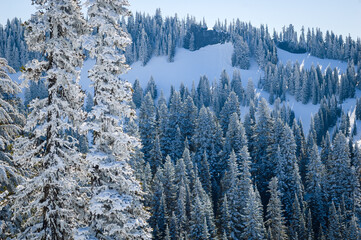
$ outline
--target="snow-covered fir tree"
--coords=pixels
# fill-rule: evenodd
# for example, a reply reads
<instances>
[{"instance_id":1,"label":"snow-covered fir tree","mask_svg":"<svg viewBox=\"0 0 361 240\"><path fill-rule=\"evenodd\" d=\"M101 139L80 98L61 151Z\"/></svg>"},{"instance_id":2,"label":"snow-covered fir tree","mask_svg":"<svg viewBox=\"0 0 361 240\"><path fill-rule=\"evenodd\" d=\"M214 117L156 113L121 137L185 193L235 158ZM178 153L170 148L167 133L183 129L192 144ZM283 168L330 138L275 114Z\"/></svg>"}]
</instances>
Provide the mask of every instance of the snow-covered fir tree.
<instances>
[{"instance_id":1,"label":"snow-covered fir tree","mask_svg":"<svg viewBox=\"0 0 361 240\"><path fill-rule=\"evenodd\" d=\"M14 151L13 144L16 137L19 136L22 130L22 126L25 122L25 118L19 111L19 102L15 95L20 92L20 88L17 83L12 80L8 74L15 73L14 69L9 66L6 59L0 58L0 167L1 191L14 192L17 184L19 184L21 178L18 173L18 172L14 166L11 153Z\"/></svg>"},{"instance_id":2,"label":"snow-covered fir tree","mask_svg":"<svg viewBox=\"0 0 361 240\"><path fill-rule=\"evenodd\" d=\"M13 235L18 231L18 227L16 226L19 222L15 221L11 221L11 213L9 209L11 203L9 197L16 191L16 186L24 180L21 174L14 164L12 154L14 150L13 144L17 136L21 135L22 127L25 122L24 116L20 113L18 108L19 102L16 96L20 91L19 85L10 78L9 74L15 73L14 69L9 66L6 59L0 58L0 193L1 191L0 198L1 211L0 218L0 238L6 239L9 236Z\"/></svg>"},{"instance_id":3,"label":"snow-covered fir tree","mask_svg":"<svg viewBox=\"0 0 361 240\"><path fill-rule=\"evenodd\" d=\"M352 186L352 173L351 168L350 153L347 140L343 133L337 133L337 134L333 142L333 147L329 158L330 162L326 169L327 173L327 192L329 196L329 201L334 203L336 207L340 206L343 197L346 199L347 209L349 210L353 203L351 198Z\"/></svg>"},{"instance_id":4,"label":"snow-covered fir tree","mask_svg":"<svg viewBox=\"0 0 361 240\"><path fill-rule=\"evenodd\" d=\"M285 219L283 215L282 205L281 200L281 193L278 189L278 181L277 177L274 177L269 184L270 199L267 206L266 222L265 223L268 234L268 238L272 240L286 240L288 239L287 232L287 228L285 224Z\"/></svg>"},{"instance_id":5,"label":"snow-covered fir tree","mask_svg":"<svg viewBox=\"0 0 361 240\"><path fill-rule=\"evenodd\" d=\"M131 40L118 24L120 16L125 16L129 14L127 9L128 1L121 0L117 1L98 0L87 2L88 8L88 23L98 34L87 36L85 43L91 57L96 57L96 62L94 66L89 72L89 77L92 81L94 86L94 106L89 114L90 122L86 124L85 128L92 131L94 144L86 157L91 175L90 201L88 206L90 214L89 219L89 236L98 239L150 239L150 229L147 222L149 216L142 205L142 200L140 183L136 179L130 164L131 153L140 142L123 131L125 120L133 118L135 114L129 106L132 99L132 92L130 83L119 79L119 75L128 70L124 55L120 54L120 50L124 50Z\"/></svg>"},{"instance_id":6,"label":"snow-covered fir tree","mask_svg":"<svg viewBox=\"0 0 361 240\"><path fill-rule=\"evenodd\" d=\"M312 222L317 231L320 225L325 227L325 216L326 212L325 205L325 199L326 201L324 190L325 192L325 168L321 161L320 157L318 152L317 145L314 145L310 153L308 167L307 165L306 182L306 194L307 198L306 200L311 210L312 216Z\"/></svg>"},{"instance_id":7,"label":"snow-covered fir tree","mask_svg":"<svg viewBox=\"0 0 361 240\"><path fill-rule=\"evenodd\" d=\"M237 66L241 68L242 69L249 69L250 65L250 53L248 45L242 38L243 37L238 37L234 42L234 51L232 55L232 66Z\"/></svg>"},{"instance_id":8,"label":"snow-covered fir tree","mask_svg":"<svg viewBox=\"0 0 361 240\"><path fill-rule=\"evenodd\" d=\"M242 229L242 215L243 208L245 204L243 203L245 196L243 196L243 192L239 192L243 189L241 189L239 177L240 173L238 168L236 156L234 151L232 150L229 157L228 161L228 168L223 177L222 182L222 192L224 196L222 204L222 230L226 232L229 237L237 239L241 237ZM229 218L227 223L226 218Z\"/></svg>"},{"instance_id":9,"label":"snow-covered fir tree","mask_svg":"<svg viewBox=\"0 0 361 240\"><path fill-rule=\"evenodd\" d=\"M255 240L266 239L266 232L263 220L263 208L258 190L251 184L248 195L246 199L246 207L244 211L244 215L242 217L244 226L244 230L242 234L242 239Z\"/></svg>"},{"instance_id":10,"label":"snow-covered fir tree","mask_svg":"<svg viewBox=\"0 0 361 240\"><path fill-rule=\"evenodd\" d=\"M13 210L15 215L23 219L22 226L16 239L71 239L77 227L83 225L84 203L79 186L83 181L86 174L84 163L76 146L77 140L71 136L66 134L66 130L76 130L83 116L81 109L83 104L83 95L78 84L79 76L78 68L82 66L83 58L81 47L81 38L87 28L78 2L73 0L49 1L34 1L38 10L26 24L26 40L30 50L41 52L46 56L44 61L34 60L26 65L22 78L29 80L38 81L43 77L48 90L48 97L41 100L35 100L30 106L31 112L24 130L32 134L18 140L16 145L15 156L16 161L27 174L27 180L17 188L14 198Z\"/></svg>"}]
</instances>

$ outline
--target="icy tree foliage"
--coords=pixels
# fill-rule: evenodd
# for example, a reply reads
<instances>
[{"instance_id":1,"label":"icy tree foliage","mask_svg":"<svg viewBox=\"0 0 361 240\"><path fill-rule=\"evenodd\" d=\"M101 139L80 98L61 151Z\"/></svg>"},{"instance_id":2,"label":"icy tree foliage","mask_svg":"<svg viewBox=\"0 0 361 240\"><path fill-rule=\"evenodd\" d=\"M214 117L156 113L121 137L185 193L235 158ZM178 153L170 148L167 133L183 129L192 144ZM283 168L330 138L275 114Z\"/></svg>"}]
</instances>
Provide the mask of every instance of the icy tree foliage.
<instances>
[{"instance_id":1,"label":"icy tree foliage","mask_svg":"<svg viewBox=\"0 0 361 240\"><path fill-rule=\"evenodd\" d=\"M120 52L132 41L118 24L119 16L128 15L128 1L124 0L111 1L107 0L87 1L88 7L89 24L98 34L86 37L86 47L90 52L90 56L96 58L96 63L88 74L94 85L94 105L89 115L91 121L86 124L86 129L92 131L94 144L87 156L91 174L91 199L89 205L90 219L89 235L97 239L150 239L150 230L147 223L148 213L143 209L141 201L142 195L140 184L135 178L134 173L129 163L130 155L139 144L139 140L130 136L124 132L124 120L134 117L135 113L129 106L132 99L132 92L131 85L127 82L119 79L118 75L127 71L128 67L125 63L125 57Z\"/></svg>"},{"instance_id":2,"label":"icy tree foliage","mask_svg":"<svg viewBox=\"0 0 361 240\"><path fill-rule=\"evenodd\" d=\"M31 103L31 110L24 130L30 133L27 137L22 137L17 142L15 156L15 160L27 174L27 179L22 185L18 186L14 199L13 209L15 216L23 220L21 231L16 238L21 239L71 239L75 227L82 222L80 208L82 204L78 184L81 180L83 167L81 157L75 145L77 140L66 134L65 130L76 129L83 116L81 109L83 101L83 95L78 84L79 76L78 68L82 66L83 58L79 38L86 30L84 21L78 2L74 0L37 0L32 2L37 6L38 10L26 24L26 40L30 50L42 52L46 60L42 61L34 60L26 66L22 78L26 80L38 81L43 77L48 88L48 97L42 100L36 100Z\"/></svg>"},{"instance_id":3,"label":"icy tree foliage","mask_svg":"<svg viewBox=\"0 0 361 240\"><path fill-rule=\"evenodd\" d=\"M17 99L13 96L21 91L19 87L7 74L16 72L9 66L6 59L0 58L0 181L1 185L0 187L1 191L8 191L13 192L15 189L15 185L20 181L19 175L15 172L17 172L13 165L11 154L13 150L12 144L16 136L20 135L21 126L24 122L24 116L19 113L17 106Z\"/></svg>"},{"instance_id":4,"label":"icy tree foliage","mask_svg":"<svg viewBox=\"0 0 361 240\"><path fill-rule=\"evenodd\" d=\"M7 75L15 72L8 64L7 60L0 58L0 238L5 239L7 235L12 235L16 230L15 224L11 223L9 207L9 196L14 193L16 187L23 179L14 165L12 156L13 150L13 143L15 139L21 132L22 124L23 126L25 120L23 115L18 110L18 100L15 96L20 90L19 86Z\"/></svg>"}]
</instances>

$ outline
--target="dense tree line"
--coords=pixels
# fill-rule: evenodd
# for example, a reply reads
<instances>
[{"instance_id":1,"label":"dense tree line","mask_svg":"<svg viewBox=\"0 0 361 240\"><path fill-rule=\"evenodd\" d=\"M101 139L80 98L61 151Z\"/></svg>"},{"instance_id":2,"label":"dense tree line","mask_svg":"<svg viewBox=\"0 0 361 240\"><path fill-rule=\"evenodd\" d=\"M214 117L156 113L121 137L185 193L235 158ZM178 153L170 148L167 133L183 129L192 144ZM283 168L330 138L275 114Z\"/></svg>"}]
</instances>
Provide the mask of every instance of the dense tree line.
<instances>
[{"instance_id":1,"label":"dense tree line","mask_svg":"<svg viewBox=\"0 0 361 240\"><path fill-rule=\"evenodd\" d=\"M7 59L9 65L17 71L29 61L35 58L39 58L42 56L38 53L29 51L24 37L24 28L20 19L15 18L10 21L9 19L5 26L0 25L0 57Z\"/></svg>"},{"instance_id":2,"label":"dense tree line","mask_svg":"<svg viewBox=\"0 0 361 240\"><path fill-rule=\"evenodd\" d=\"M321 58L337 59L344 61L352 61L353 64L357 64L360 60L361 43L361 39L354 40L349 36L344 37L341 35L337 35L331 31L327 31L324 34L319 28L313 29L308 28L306 33L304 28L302 28L299 34L295 30L292 24L287 27L283 27L282 31L280 33L274 32L273 37L274 40L278 46L288 51L298 53L302 53L307 52L314 56Z\"/></svg>"},{"instance_id":3,"label":"dense tree line","mask_svg":"<svg viewBox=\"0 0 361 240\"><path fill-rule=\"evenodd\" d=\"M222 72L219 81L210 86L206 77L201 77L198 86L190 91L182 85L179 91L172 90L167 101L162 95L154 100L150 91L143 91L137 80L133 87L137 90L133 96L134 105L139 106L139 133L143 144L144 164L140 171L149 194L145 200L145 205L149 206L153 215L150 220L154 239L355 239L361 234L358 227L359 185L359 146L353 144L350 133L351 129L347 114L341 114L341 109L335 96L322 100L320 109L311 122L309 133L305 137L301 121L296 120L293 111L276 98L272 111L265 99L258 99L243 92L240 97L228 86L232 86L226 72ZM249 112L244 116L240 116L239 105L248 98ZM335 124L340 115L341 120L331 139L327 130ZM239 73L235 72L232 81L240 80ZM153 78L147 85L153 85Z\"/></svg>"},{"instance_id":4,"label":"dense tree line","mask_svg":"<svg viewBox=\"0 0 361 240\"><path fill-rule=\"evenodd\" d=\"M338 100L342 102L346 99L355 97L356 85L359 84L356 80L360 77L356 74L354 65L349 60L346 72L340 74L339 69L332 69L328 67L323 71L320 65L313 66L309 69L302 68L299 63L292 64L289 61L285 66L281 63L276 65L269 63L265 68L265 74L259 83L259 87L270 93L269 100L271 104L278 97L285 101L287 93L295 97L296 101L299 101L305 104L312 102L312 104L318 104L324 98L330 99L333 95L338 96Z\"/></svg>"}]
</instances>

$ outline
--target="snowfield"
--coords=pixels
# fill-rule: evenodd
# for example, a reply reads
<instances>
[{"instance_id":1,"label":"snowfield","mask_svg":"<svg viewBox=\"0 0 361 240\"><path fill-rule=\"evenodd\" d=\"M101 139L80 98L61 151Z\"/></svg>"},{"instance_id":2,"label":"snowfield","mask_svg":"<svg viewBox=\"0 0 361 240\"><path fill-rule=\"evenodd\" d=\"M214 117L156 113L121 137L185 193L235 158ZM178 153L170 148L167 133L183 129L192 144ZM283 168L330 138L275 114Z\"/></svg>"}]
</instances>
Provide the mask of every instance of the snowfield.
<instances>
[{"instance_id":1,"label":"snowfield","mask_svg":"<svg viewBox=\"0 0 361 240\"><path fill-rule=\"evenodd\" d=\"M206 75L210 83L219 79L222 71L226 70L230 77L232 78L234 68L231 65L231 58L233 51L233 47L231 43L227 43L208 46L193 52L182 48L177 49L174 62L170 63L167 61L167 57L163 56L159 57L153 57L146 66L143 67L139 61L131 65L131 70L122 77L133 83L135 79L139 80L143 88L144 88L152 75L159 89L163 91L167 98L172 84L177 90L182 82L190 90L193 82L194 81L196 87L201 76ZM261 73L255 61L251 66L251 70L241 70L242 81L244 86L246 86L248 78L259 79Z\"/></svg>"}]
</instances>

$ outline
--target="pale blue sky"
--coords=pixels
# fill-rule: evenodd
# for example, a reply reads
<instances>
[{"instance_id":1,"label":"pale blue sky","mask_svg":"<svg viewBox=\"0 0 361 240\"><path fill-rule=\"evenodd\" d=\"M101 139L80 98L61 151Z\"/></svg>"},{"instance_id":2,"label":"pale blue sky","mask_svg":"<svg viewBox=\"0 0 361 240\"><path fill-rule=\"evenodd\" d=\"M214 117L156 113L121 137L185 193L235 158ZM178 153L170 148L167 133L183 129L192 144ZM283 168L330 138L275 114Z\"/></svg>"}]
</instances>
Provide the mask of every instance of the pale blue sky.
<instances>
[{"instance_id":1,"label":"pale blue sky","mask_svg":"<svg viewBox=\"0 0 361 240\"><path fill-rule=\"evenodd\" d=\"M200 21L204 16L209 27L213 26L215 21L219 18L223 21L226 17L229 21L237 17L242 21L250 22L257 27L260 24L268 24L271 31L274 27L278 32L285 25L293 24L298 31L302 25L306 27L320 27L323 31L332 30L337 34L347 35L350 33L353 38L361 37L361 0L301 0L297 1L291 0L183 0L179 1L171 0L129 0L132 11L140 11L153 14L156 8L161 8L163 16L178 14L179 17L184 17L188 13L194 16ZM7 18L19 17L23 20L29 19L30 14L36 10L31 4L31 0L0 0L0 24L5 24Z\"/></svg>"}]
</instances>

